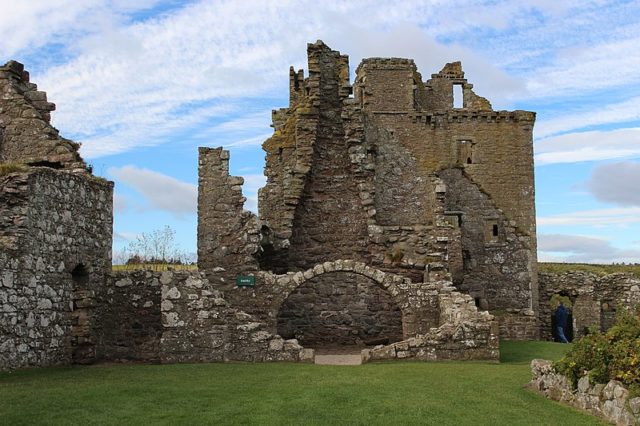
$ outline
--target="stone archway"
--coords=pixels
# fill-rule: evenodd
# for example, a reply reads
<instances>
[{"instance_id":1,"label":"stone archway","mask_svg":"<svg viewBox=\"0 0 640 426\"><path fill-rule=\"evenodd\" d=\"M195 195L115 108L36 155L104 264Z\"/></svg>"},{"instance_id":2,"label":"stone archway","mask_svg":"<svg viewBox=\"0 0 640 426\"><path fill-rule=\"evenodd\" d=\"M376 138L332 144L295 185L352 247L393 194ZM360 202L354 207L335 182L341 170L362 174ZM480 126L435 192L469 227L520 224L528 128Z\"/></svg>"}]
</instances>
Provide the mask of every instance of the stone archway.
<instances>
[{"instance_id":1,"label":"stone archway","mask_svg":"<svg viewBox=\"0 0 640 426\"><path fill-rule=\"evenodd\" d=\"M282 304L277 317L277 333L286 339L296 338L304 347L312 347L361 346L393 343L403 339L402 313L400 308L389 293L378 285L373 279L353 272L335 271L313 277L296 288Z\"/></svg>"},{"instance_id":2,"label":"stone archway","mask_svg":"<svg viewBox=\"0 0 640 426\"><path fill-rule=\"evenodd\" d=\"M316 277L343 272L363 277L370 286L375 286L387 296L387 305L398 309L400 314L402 331L402 339L412 337L419 333L425 333L432 327L438 327L440 320L440 311L437 302L437 298L424 295L418 297L420 283L412 283L410 279L373 268L363 263L350 260L339 260L330 262L325 262L305 271L273 277L271 318L277 319L282 313L282 309L289 297L308 282ZM415 311L415 299L424 299L419 304L419 312ZM433 301L430 307L426 299ZM274 324L274 328L278 328L278 324ZM370 340L376 340L373 336Z\"/></svg>"}]
</instances>

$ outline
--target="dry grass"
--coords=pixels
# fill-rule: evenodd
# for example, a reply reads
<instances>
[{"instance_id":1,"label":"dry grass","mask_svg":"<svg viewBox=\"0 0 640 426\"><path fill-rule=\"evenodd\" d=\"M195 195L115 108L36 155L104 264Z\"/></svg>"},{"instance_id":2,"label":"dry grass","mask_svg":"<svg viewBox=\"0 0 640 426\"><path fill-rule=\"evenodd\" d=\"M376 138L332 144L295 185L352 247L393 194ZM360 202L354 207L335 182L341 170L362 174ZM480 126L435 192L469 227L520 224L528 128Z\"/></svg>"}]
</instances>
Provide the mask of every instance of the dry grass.
<instances>
[{"instance_id":1,"label":"dry grass","mask_svg":"<svg viewBox=\"0 0 640 426\"><path fill-rule=\"evenodd\" d=\"M25 172L29 170L29 167L21 163L9 162L5 163L0 163L0 177L16 172Z\"/></svg>"}]
</instances>

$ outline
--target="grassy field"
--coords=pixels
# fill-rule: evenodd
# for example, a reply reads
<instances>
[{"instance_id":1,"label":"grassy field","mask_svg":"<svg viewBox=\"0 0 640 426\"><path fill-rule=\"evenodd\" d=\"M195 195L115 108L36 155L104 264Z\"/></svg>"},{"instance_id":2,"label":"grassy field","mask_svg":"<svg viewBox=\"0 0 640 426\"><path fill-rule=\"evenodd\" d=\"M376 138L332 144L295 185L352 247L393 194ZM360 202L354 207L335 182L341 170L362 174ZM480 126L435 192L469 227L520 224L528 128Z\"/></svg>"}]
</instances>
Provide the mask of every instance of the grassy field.
<instances>
[{"instance_id":1,"label":"grassy field","mask_svg":"<svg viewBox=\"0 0 640 426\"><path fill-rule=\"evenodd\" d=\"M568 346L546 342L503 342L501 363L461 362L422 363L416 362L372 364L360 366L324 366L282 363L250 364L107 365L20 371L0 374L0 424L15 425L48 424L236 424L282 425L292 424L383 425L429 424L436 425L542 425L547 424L578 425L601 424L599 420L551 401L522 387L530 379L529 360L536 357L559 358Z\"/></svg>"},{"instance_id":2,"label":"grassy field","mask_svg":"<svg viewBox=\"0 0 640 426\"><path fill-rule=\"evenodd\" d=\"M590 272L600 276L613 273L622 272L626 272L635 274L635 276L640 277L640 265L602 265L590 264L568 263L545 263L542 262L538 263L538 272L561 273L571 271L579 271Z\"/></svg>"}]
</instances>

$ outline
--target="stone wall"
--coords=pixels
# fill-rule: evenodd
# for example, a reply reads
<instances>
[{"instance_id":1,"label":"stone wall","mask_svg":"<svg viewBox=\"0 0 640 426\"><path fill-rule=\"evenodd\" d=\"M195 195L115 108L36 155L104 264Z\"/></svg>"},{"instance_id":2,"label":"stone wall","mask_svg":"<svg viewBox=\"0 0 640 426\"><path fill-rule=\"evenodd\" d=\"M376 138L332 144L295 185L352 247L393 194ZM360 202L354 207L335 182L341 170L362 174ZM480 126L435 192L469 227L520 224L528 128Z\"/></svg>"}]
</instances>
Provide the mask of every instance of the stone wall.
<instances>
[{"instance_id":1,"label":"stone wall","mask_svg":"<svg viewBox=\"0 0 640 426\"><path fill-rule=\"evenodd\" d=\"M574 338L583 336L589 327L594 326L604 331L613 325L617 309L621 307L632 307L640 303L640 279L629 273L618 273L601 276L579 271L574 271L559 274L545 273L539 273L540 297L540 306L539 313L541 333L541 339L552 339L552 318L554 307L550 305L552 297L556 294L567 296L572 302L572 310Z\"/></svg>"},{"instance_id":2,"label":"stone wall","mask_svg":"<svg viewBox=\"0 0 640 426\"><path fill-rule=\"evenodd\" d=\"M106 278L105 284L98 293L100 326L99 353L99 358L108 361L127 361L160 362L160 341L163 331L160 308L161 302L161 285L159 279L160 274L148 271L111 272Z\"/></svg>"},{"instance_id":3,"label":"stone wall","mask_svg":"<svg viewBox=\"0 0 640 426\"><path fill-rule=\"evenodd\" d=\"M613 380L606 384L590 384L588 376L582 377L578 382L577 389L572 389L566 377L556 372L553 367L551 361L535 359L531 362L532 378L529 387L543 393L548 398L584 410L596 416L601 417L612 423L622 426L633 426L640 425L640 397L629 398L629 391L621 382Z\"/></svg>"},{"instance_id":4,"label":"stone wall","mask_svg":"<svg viewBox=\"0 0 640 426\"><path fill-rule=\"evenodd\" d=\"M237 275L255 272L258 268L257 255L260 249L260 239L256 216L242 208L246 199L242 194L241 186L245 180L241 177L229 176L229 152L221 149L199 148L198 219L198 265L201 270L210 271L217 267L224 268L227 284L232 285Z\"/></svg>"},{"instance_id":5,"label":"stone wall","mask_svg":"<svg viewBox=\"0 0 640 426\"><path fill-rule=\"evenodd\" d=\"M434 283L440 310L440 326L432 328L427 332L394 344L362 350L362 362L398 359L435 360L499 360L499 348L498 325L487 311L479 311L475 308L472 297L457 292L447 281Z\"/></svg>"},{"instance_id":6,"label":"stone wall","mask_svg":"<svg viewBox=\"0 0 640 426\"><path fill-rule=\"evenodd\" d=\"M161 307L163 332L160 347L162 362L272 361L313 361L314 355L313 350L305 349L294 339L286 340L275 334L275 327L235 307L225 299L225 294L211 284L203 273L176 272L167 271L159 275L159 281L162 286Z\"/></svg>"},{"instance_id":7,"label":"stone wall","mask_svg":"<svg viewBox=\"0 0 640 426\"><path fill-rule=\"evenodd\" d=\"M523 111L493 111L489 102L472 91L459 62L448 64L424 83L412 59L365 59L357 69L353 88L349 85L348 58L319 41L308 45L309 75L289 70L290 107L273 111L274 135L265 142L267 183L258 196L262 237L261 268L278 274L299 271L327 261L350 259L420 282L425 269L449 271L456 284L491 309L513 309L529 311L538 307L533 177L532 128L536 114ZM464 96L462 108L453 108L453 86L460 85ZM336 286L333 282L322 282L321 287Z\"/></svg>"},{"instance_id":8,"label":"stone wall","mask_svg":"<svg viewBox=\"0 0 640 426\"><path fill-rule=\"evenodd\" d=\"M496 319L499 325L499 333L500 339L509 340L538 340L540 336L539 322L533 310L524 310L517 312L492 312Z\"/></svg>"},{"instance_id":9,"label":"stone wall","mask_svg":"<svg viewBox=\"0 0 640 426\"><path fill-rule=\"evenodd\" d=\"M95 315L96 294L111 266L112 198L112 183L94 177L46 168L32 168L29 172L8 174L0 179L0 369L68 364L72 362L89 362L96 358L97 326Z\"/></svg>"},{"instance_id":10,"label":"stone wall","mask_svg":"<svg viewBox=\"0 0 640 426\"><path fill-rule=\"evenodd\" d=\"M298 287L283 303L278 316L278 334L287 338L295 338L305 347L321 347L341 345L355 345L362 346L371 342L395 342L403 339L401 310L388 293L378 286L372 279L353 273L344 272L330 275L330 279L322 279L322 276L316 276Z\"/></svg>"},{"instance_id":11,"label":"stone wall","mask_svg":"<svg viewBox=\"0 0 640 426\"><path fill-rule=\"evenodd\" d=\"M79 144L61 137L56 129L50 125L50 112L55 110L55 105L47 101L46 93L37 89L37 85L29 82L29 74L19 62L11 61L0 67L0 162L13 162L69 169L83 172L87 172L87 166L78 153Z\"/></svg>"},{"instance_id":12,"label":"stone wall","mask_svg":"<svg viewBox=\"0 0 640 426\"><path fill-rule=\"evenodd\" d=\"M498 209L490 197L471 181L461 168L443 170L439 175L447 185L446 206L448 211L459 212L463 266L463 273L460 282L454 282L458 288L485 302L488 309L532 309L533 305L532 285L535 280L530 279L535 272L531 267L535 262L535 257L532 253L531 246L535 246L530 237L517 231L514 221L509 221L502 211Z\"/></svg>"}]
</instances>

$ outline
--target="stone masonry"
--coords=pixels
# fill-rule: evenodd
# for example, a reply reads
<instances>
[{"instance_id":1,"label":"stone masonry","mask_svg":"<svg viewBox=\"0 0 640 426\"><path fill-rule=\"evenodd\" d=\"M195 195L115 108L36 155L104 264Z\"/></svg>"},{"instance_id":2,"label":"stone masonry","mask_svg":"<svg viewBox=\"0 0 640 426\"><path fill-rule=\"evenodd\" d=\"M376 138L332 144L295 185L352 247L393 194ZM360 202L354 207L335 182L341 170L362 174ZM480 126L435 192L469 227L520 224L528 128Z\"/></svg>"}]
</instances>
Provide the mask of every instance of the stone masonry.
<instances>
[{"instance_id":1,"label":"stone masonry","mask_svg":"<svg viewBox=\"0 0 640 426\"><path fill-rule=\"evenodd\" d=\"M0 178L0 368L8 366L17 367L55 365L76 362L88 362L95 359L99 333L96 311L96 293L104 280L105 274L111 267L112 183L97 179L43 167L20 173L13 173Z\"/></svg>"},{"instance_id":2,"label":"stone masonry","mask_svg":"<svg viewBox=\"0 0 640 426\"><path fill-rule=\"evenodd\" d=\"M537 338L537 285L532 136L535 113L523 111L493 111L489 102L474 93L458 61L447 65L425 82L411 59L365 59L357 68L355 82L350 83L348 58L319 41L308 45L308 74L290 69L289 107L273 111L273 136L264 142L266 186L259 191L259 220L243 219L239 178L228 177L228 153L220 150L202 150L200 156L199 251L200 267L208 274L221 265L228 274L226 284L216 284L227 290L233 276L255 274L255 267L277 274L301 271L339 259L347 259L427 285L430 279L451 279L456 288L471 296L473 304L506 319L500 333L509 338ZM387 295L365 279L346 274L320 276L294 292L277 313L279 331L288 336L298 336L308 344L319 345L399 340L398 308ZM462 86L463 98L462 108L453 108L453 87ZM226 243L211 247L209 235L235 241L235 249ZM261 247L253 246L258 234ZM215 212L228 205L225 213ZM241 305L247 301L232 300Z\"/></svg>"},{"instance_id":3,"label":"stone masonry","mask_svg":"<svg viewBox=\"0 0 640 426\"><path fill-rule=\"evenodd\" d=\"M11 61L0 67L0 162L16 162L31 165L40 165L55 168L63 168L73 170L86 171L87 166L78 153L79 144L59 136L58 130L50 125L50 112L55 110L55 105L47 101L47 97L45 92L37 90L37 86L29 81L29 74L19 62Z\"/></svg>"},{"instance_id":4,"label":"stone masonry","mask_svg":"<svg viewBox=\"0 0 640 426\"><path fill-rule=\"evenodd\" d=\"M259 191L259 215L244 211L243 179L229 175L229 152L219 148L199 148L198 244L199 272L111 272L112 183L93 176L78 152L79 144L62 138L49 122L54 107L20 64L12 61L0 68L0 163L6 171L0 177L0 369L105 361L174 362L249 361L312 361L317 347L358 346L364 362L393 359L498 359L498 337L518 339L550 338L551 297L560 293L573 301L574 329L578 337L589 326L610 327L617 307L640 303L640 281L629 275L537 274L533 173L532 130L536 114L525 111L494 111L489 101L475 94L459 62L451 62L425 81L410 58L368 58L358 65L354 82L350 81L348 58L319 41L308 45L308 77L301 70L289 72L289 106L272 112L274 135L264 142L266 186ZM456 86L463 92L462 104L453 106Z\"/></svg>"},{"instance_id":5,"label":"stone masonry","mask_svg":"<svg viewBox=\"0 0 640 426\"><path fill-rule=\"evenodd\" d=\"M556 372L551 361L535 359L531 363L532 379L528 386L533 389L542 393L548 398L586 411L593 415L601 417L614 424L621 426L635 426L640 425L640 397L629 398L629 391L620 381L612 380L606 384L590 383L588 375L578 380L577 389L572 389L571 385L565 376Z\"/></svg>"},{"instance_id":6,"label":"stone masonry","mask_svg":"<svg viewBox=\"0 0 640 426\"><path fill-rule=\"evenodd\" d=\"M573 337L578 338L586 334L590 326L604 331L611 327L615 320L617 310L621 308L632 308L640 303L640 279L631 274L618 273L601 276L583 272L575 271L559 274L539 273L540 293L540 319L541 337L548 340L552 339L552 317L554 308L551 304L552 296L557 295L566 296L572 301L571 309L573 320Z\"/></svg>"}]
</instances>

